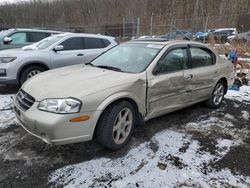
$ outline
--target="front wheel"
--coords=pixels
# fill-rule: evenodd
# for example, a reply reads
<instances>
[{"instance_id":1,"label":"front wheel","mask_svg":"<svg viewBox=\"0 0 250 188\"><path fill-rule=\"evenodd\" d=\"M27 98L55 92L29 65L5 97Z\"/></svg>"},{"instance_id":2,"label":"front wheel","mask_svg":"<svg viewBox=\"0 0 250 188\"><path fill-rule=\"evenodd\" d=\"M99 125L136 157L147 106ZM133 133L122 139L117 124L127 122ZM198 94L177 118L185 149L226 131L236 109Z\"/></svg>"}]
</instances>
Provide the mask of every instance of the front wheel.
<instances>
[{"instance_id":1,"label":"front wheel","mask_svg":"<svg viewBox=\"0 0 250 188\"><path fill-rule=\"evenodd\" d=\"M20 82L21 85L27 80L40 73L46 70L44 69L46 68L44 68L40 66L30 66L26 68L22 71L19 82Z\"/></svg>"},{"instance_id":2,"label":"front wheel","mask_svg":"<svg viewBox=\"0 0 250 188\"><path fill-rule=\"evenodd\" d=\"M126 101L122 101L113 105L106 110L98 123L96 133L96 138L99 143L103 146L107 148L112 150L116 150L122 148L130 140L132 132L134 127L135 121L135 112L134 108L130 103Z\"/></svg>"},{"instance_id":3,"label":"front wheel","mask_svg":"<svg viewBox=\"0 0 250 188\"><path fill-rule=\"evenodd\" d=\"M216 85L210 97L206 102L207 105L213 108L219 108L219 107L221 104L225 94L225 91L226 89L223 81L219 81Z\"/></svg>"}]
</instances>

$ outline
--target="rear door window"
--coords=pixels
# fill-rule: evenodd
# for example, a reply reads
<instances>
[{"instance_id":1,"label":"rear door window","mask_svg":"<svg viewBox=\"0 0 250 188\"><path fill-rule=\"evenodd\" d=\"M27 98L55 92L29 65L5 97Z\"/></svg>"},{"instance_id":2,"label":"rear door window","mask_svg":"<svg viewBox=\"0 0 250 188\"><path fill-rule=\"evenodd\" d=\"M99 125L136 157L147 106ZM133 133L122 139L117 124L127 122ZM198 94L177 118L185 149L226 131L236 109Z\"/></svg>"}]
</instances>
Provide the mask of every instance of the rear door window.
<instances>
[{"instance_id":1,"label":"rear door window","mask_svg":"<svg viewBox=\"0 0 250 188\"><path fill-rule=\"evenodd\" d=\"M27 33L25 32L19 32L15 33L9 36L10 38L11 36L12 42L10 43L15 44L23 44L27 43Z\"/></svg>"},{"instance_id":2,"label":"rear door window","mask_svg":"<svg viewBox=\"0 0 250 188\"><path fill-rule=\"evenodd\" d=\"M73 37L75 38L70 38L65 40L65 41L60 44L61 45L65 46L64 47L63 51L64 49L64 51L73 50L79 50L84 49L82 37Z\"/></svg>"},{"instance_id":3,"label":"rear door window","mask_svg":"<svg viewBox=\"0 0 250 188\"><path fill-rule=\"evenodd\" d=\"M197 47L191 47L190 50L191 56L191 60L192 68L194 68L208 66L214 65L216 61L216 57L215 54L208 49Z\"/></svg>"},{"instance_id":4,"label":"rear door window","mask_svg":"<svg viewBox=\"0 0 250 188\"><path fill-rule=\"evenodd\" d=\"M28 42L37 42L41 40L50 36L52 35L50 33L36 32L31 32L29 33L28 34Z\"/></svg>"},{"instance_id":5,"label":"rear door window","mask_svg":"<svg viewBox=\"0 0 250 188\"><path fill-rule=\"evenodd\" d=\"M105 48L106 46L105 42L103 42L103 39L97 38L85 37L84 40L84 49L94 49Z\"/></svg>"}]
</instances>

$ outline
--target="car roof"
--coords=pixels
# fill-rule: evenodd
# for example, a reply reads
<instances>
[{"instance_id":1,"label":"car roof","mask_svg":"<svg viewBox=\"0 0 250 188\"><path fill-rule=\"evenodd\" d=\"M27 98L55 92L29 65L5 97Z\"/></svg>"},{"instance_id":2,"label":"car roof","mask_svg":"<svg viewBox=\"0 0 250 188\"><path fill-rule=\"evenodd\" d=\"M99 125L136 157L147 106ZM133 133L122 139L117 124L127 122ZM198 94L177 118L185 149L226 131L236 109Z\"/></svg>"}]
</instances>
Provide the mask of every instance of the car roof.
<instances>
[{"instance_id":1,"label":"car roof","mask_svg":"<svg viewBox=\"0 0 250 188\"><path fill-rule=\"evenodd\" d=\"M43 29L45 30L41 29L34 29L20 28L10 28L12 29L8 29L8 31L21 31L34 32L38 32L53 33L59 33L57 34L61 33L65 33L61 31L49 30Z\"/></svg>"},{"instance_id":2,"label":"car roof","mask_svg":"<svg viewBox=\"0 0 250 188\"><path fill-rule=\"evenodd\" d=\"M126 42L129 43L137 43L154 44L161 44L165 45L172 44L189 44L198 45L206 47L208 46L204 44L199 42L183 40L169 40L162 38L146 38L144 39L137 39Z\"/></svg>"},{"instance_id":3,"label":"car roof","mask_svg":"<svg viewBox=\"0 0 250 188\"><path fill-rule=\"evenodd\" d=\"M140 38L132 40L133 41L137 41L152 42L165 42L169 40L165 38L159 38L161 37L157 38L154 38L151 37L147 38Z\"/></svg>"},{"instance_id":4,"label":"car roof","mask_svg":"<svg viewBox=\"0 0 250 188\"><path fill-rule=\"evenodd\" d=\"M198 42L194 41L180 40L172 40L160 41L154 40L156 41L150 40L152 41L148 40L132 40L125 43L132 44L159 44L164 46L169 45L173 45L171 46L178 45L193 45L199 47L203 47L210 50L211 51L216 54L216 52L210 47L206 44L205 44Z\"/></svg>"},{"instance_id":5,"label":"car roof","mask_svg":"<svg viewBox=\"0 0 250 188\"><path fill-rule=\"evenodd\" d=\"M112 39L116 39L113 37L99 34L95 34L81 33L72 33L68 32L66 33L58 34L58 36L62 36L67 37L65 36L78 37L88 37L101 38Z\"/></svg>"},{"instance_id":6,"label":"car roof","mask_svg":"<svg viewBox=\"0 0 250 188\"><path fill-rule=\"evenodd\" d=\"M237 29L235 28L220 28L213 31L217 32L222 31L226 31L230 30L235 31Z\"/></svg>"}]
</instances>

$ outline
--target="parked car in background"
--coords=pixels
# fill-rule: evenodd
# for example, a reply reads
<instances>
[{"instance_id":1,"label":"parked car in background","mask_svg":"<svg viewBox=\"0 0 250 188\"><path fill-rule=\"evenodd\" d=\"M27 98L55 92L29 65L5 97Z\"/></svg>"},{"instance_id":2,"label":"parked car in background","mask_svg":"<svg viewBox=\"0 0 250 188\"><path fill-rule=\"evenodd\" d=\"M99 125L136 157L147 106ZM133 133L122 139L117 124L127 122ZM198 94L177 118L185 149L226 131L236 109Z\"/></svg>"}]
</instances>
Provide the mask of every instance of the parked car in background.
<instances>
[{"instance_id":1,"label":"parked car in background","mask_svg":"<svg viewBox=\"0 0 250 188\"><path fill-rule=\"evenodd\" d=\"M209 30L205 33L201 32L197 32L195 35L194 40L198 42L207 42L208 40L207 36L209 35L216 30L215 28L213 29L207 29Z\"/></svg>"},{"instance_id":2,"label":"parked car in background","mask_svg":"<svg viewBox=\"0 0 250 188\"><path fill-rule=\"evenodd\" d=\"M206 33L199 31L200 32L196 32L194 36L194 40L200 42L204 42L204 39L206 35Z\"/></svg>"},{"instance_id":3,"label":"parked car in background","mask_svg":"<svg viewBox=\"0 0 250 188\"><path fill-rule=\"evenodd\" d=\"M20 48L26 45L28 45L39 41L52 35L61 33L63 32L57 31L46 30L28 29L7 29L9 30L4 30L0 32L0 50L8 49L13 48Z\"/></svg>"},{"instance_id":4,"label":"parked car in background","mask_svg":"<svg viewBox=\"0 0 250 188\"><path fill-rule=\"evenodd\" d=\"M163 39L140 39L128 42L115 47L86 65L77 65L58 69L45 72L27 81L22 87L14 99L14 110L24 130L50 144L66 144L91 140L94 136L100 144L109 149L118 149L124 146L129 140L135 126L155 117L204 101L213 108L219 107L228 88L232 86L235 76L234 65L216 54L213 50L200 43L187 41L167 41Z\"/></svg>"},{"instance_id":5,"label":"parked car in background","mask_svg":"<svg viewBox=\"0 0 250 188\"><path fill-rule=\"evenodd\" d=\"M0 32L4 30L7 30L11 28L6 27L0 27Z\"/></svg>"},{"instance_id":6,"label":"parked car in background","mask_svg":"<svg viewBox=\"0 0 250 188\"><path fill-rule=\"evenodd\" d=\"M88 63L99 55L116 45L117 45L115 38L101 35L87 34L66 33L49 37L32 45L26 46L21 49L12 49L0 51L0 84L22 84L28 79L34 76L39 73L50 69L77 64Z\"/></svg>"},{"instance_id":7,"label":"parked car in background","mask_svg":"<svg viewBox=\"0 0 250 188\"><path fill-rule=\"evenodd\" d=\"M198 42L207 42L211 39L215 40L218 43L223 43L228 42L228 37L233 36L237 33L235 28L221 28L219 29L209 29L207 32L202 35L200 31L199 33L198 31L199 35L196 35L194 40Z\"/></svg>"},{"instance_id":8,"label":"parked car in background","mask_svg":"<svg viewBox=\"0 0 250 188\"><path fill-rule=\"evenodd\" d=\"M206 35L206 41L207 41L211 38L215 40L215 41L219 43L223 43L228 42L228 37L232 36L236 34L236 29L234 28L220 28L222 29L217 29L211 32Z\"/></svg>"},{"instance_id":9,"label":"parked car in background","mask_svg":"<svg viewBox=\"0 0 250 188\"><path fill-rule=\"evenodd\" d=\"M238 34L231 36L228 37L228 40L231 42L250 42L250 31L249 31L247 32L246 32Z\"/></svg>"},{"instance_id":10,"label":"parked car in background","mask_svg":"<svg viewBox=\"0 0 250 188\"><path fill-rule=\"evenodd\" d=\"M191 32L184 30L176 30L178 31L173 31L169 33L167 33L164 35L160 36L160 38L164 38L168 40L192 40L193 38L193 34Z\"/></svg>"}]
</instances>

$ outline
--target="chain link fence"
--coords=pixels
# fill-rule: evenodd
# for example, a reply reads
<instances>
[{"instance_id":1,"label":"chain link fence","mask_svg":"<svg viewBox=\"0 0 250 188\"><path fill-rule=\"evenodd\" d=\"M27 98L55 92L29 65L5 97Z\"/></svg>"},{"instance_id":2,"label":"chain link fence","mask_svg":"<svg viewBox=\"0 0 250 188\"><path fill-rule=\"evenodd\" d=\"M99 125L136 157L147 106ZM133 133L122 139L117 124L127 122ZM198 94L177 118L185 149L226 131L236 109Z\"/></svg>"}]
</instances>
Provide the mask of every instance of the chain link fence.
<instances>
[{"instance_id":1,"label":"chain link fence","mask_svg":"<svg viewBox=\"0 0 250 188\"><path fill-rule=\"evenodd\" d=\"M167 18L159 16L156 16L152 13L151 17L148 19L138 17L130 18L124 18L120 23L114 24L87 25L72 25L74 24L56 25L51 26L49 25L18 25L12 26L0 25L0 28L31 28L48 29L59 30L67 32L74 32L89 33L102 34L116 37L122 40L126 40L143 36L159 36L176 31L188 31L193 34L200 32L206 33L209 29L220 28L239 28L239 31L250 30L249 20L250 14L240 15L231 14L233 15L216 16L208 15L202 17L181 19L171 18Z\"/></svg>"}]
</instances>

